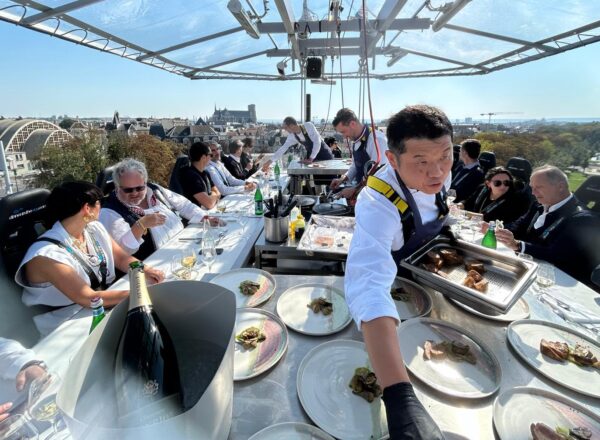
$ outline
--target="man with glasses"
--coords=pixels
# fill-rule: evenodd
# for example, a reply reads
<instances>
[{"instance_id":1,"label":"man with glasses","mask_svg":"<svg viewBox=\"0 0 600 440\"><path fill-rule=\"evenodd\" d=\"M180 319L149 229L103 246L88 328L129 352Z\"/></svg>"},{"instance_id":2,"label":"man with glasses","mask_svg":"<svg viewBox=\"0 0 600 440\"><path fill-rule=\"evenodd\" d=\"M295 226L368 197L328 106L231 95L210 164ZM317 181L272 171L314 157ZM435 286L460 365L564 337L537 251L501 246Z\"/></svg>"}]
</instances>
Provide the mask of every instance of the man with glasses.
<instances>
[{"instance_id":1,"label":"man with glasses","mask_svg":"<svg viewBox=\"0 0 600 440\"><path fill-rule=\"evenodd\" d=\"M181 218L187 219L191 223L200 223L207 214L204 210L196 206L184 197L158 185L148 182L148 174L144 164L134 159L128 158L118 163L113 173L113 178L115 189L108 197L100 211L99 220L105 227L114 240L128 253L142 260L159 248L184 227Z\"/></svg>"},{"instance_id":2,"label":"man with glasses","mask_svg":"<svg viewBox=\"0 0 600 440\"><path fill-rule=\"evenodd\" d=\"M214 184L222 195L223 197L232 194L241 193L255 189L256 187L255 183L245 181L234 177L221 161L221 148L216 141L209 142L211 154L211 161L206 168Z\"/></svg>"},{"instance_id":3,"label":"man with glasses","mask_svg":"<svg viewBox=\"0 0 600 440\"><path fill-rule=\"evenodd\" d=\"M452 164L452 126L445 114L435 107L420 105L408 107L391 117L387 130L388 149L385 153L389 163L367 179L367 185L359 194L355 211L356 225L348 256L344 282L346 298L351 314L362 332L371 363L383 392L389 430L391 439L439 440L444 438L440 430L415 395L402 356L396 330L400 320L395 304L390 295L390 289L400 269L399 263L441 232L448 210L444 195L450 183L450 171Z\"/></svg>"}]
</instances>

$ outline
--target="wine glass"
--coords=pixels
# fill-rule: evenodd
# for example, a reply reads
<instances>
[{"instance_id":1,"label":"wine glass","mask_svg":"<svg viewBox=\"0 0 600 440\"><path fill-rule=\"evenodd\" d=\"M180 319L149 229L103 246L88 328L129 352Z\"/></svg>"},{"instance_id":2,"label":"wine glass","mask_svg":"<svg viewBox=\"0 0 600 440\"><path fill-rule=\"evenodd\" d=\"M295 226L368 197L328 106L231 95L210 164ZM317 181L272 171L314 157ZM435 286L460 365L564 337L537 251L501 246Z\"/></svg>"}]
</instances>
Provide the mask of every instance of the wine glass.
<instances>
[{"instance_id":1,"label":"wine glass","mask_svg":"<svg viewBox=\"0 0 600 440\"><path fill-rule=\"evenodd\" d=\"M0 438L7 440L37 440L40 435L34 425L27 419L27 417L21 414L17 414L8 417L0 423Z\"/></svg>"},{"instance_id":2,"label":"wine glass","mask_svg":"<svg viewBox=\"0 0 600 440\"><path fill-rule=\"evenodd\" d=\"M219 200L216 206L217 211L222 214L226 211L226 205L225 201L221 199L222 200Z\"/></svg>"},{"instance_id":3,"label":"wine glass","mask_svg":"<svg viewBox=\"0 0 600 440\"><path fill-rule=\"evenodd\" d=\"M456 199L457 193L456 195L456 190L452 189L449 189L447 192L447 202L449 205L453 204L455 199Z\"/></svg>"},{"instance_id":4,"label":"wine glass","mask_svg":"<svg viewBox=\"0 0 600 440\"><path fill-rule=\"evenodd\" d=\"M48 372L47 374L32 381L29 388L27 416L32 420L40 422L48 422L52 423L54 434L65 428L64 423L59 429L59 422L61 418L59 410L56 401L57 394L62 384L62 378L55 372Z\"/></svg>"},{"instance_id":5,"label":"wine glass","mask_svg":"<svg viewBox=\"0 0 600 440\"><path fill-rule=\"evenodd\" d=\"M185 268L186 274L185 274L189 279L191 272L197 261L196 253L194 248L191 247L181 252L180 259L181 266Z\"/></svg>"},{"instance_id":6,"label":"wine glass","mask_svg":"<svg viewBox=\"0 0 600 440\"><path fill-rule=\"evenodd\" d=\"M535 280L539 288L541 293L544 293L545 289L555 284L555 272L554 268L551 264L545 263L540 263L538 267L538 271L537 276Z\"/></svg>"},{"instance_id":7,"label":"wine glass","mask_svg":"<svg viewBox=\"0 0 600 440\"><path fill-rule=\"evenodd\" d=\"M202 258L203 262L207 265L208 269L208 273L210 273L212 265L216 259L217 254L216 253L216 247L214 239L210 238L203 239L202 244Z\"/></svg>"}]
</instances>

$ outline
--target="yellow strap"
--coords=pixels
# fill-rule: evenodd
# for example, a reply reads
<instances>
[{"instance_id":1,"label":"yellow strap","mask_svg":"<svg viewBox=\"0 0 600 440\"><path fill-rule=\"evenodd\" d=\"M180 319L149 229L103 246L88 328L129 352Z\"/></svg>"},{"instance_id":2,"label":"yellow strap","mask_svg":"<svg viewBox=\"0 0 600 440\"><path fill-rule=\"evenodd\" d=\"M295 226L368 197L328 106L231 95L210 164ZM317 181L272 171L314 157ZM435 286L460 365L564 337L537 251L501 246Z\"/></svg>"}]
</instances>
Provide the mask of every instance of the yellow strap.
<instances>
[{"instance_id":1,"label":"yellow strap","mask_svg":"<svg viewBox=\"0 0 600 440\"><path fill-rule=\"evenodd\" d=\"M373 189L381 194L393 203L402 215L409 207L408 205L388 183L382 180L375 176L369 176L367 180L367 186Z\"/></svg>"}]
</instances>

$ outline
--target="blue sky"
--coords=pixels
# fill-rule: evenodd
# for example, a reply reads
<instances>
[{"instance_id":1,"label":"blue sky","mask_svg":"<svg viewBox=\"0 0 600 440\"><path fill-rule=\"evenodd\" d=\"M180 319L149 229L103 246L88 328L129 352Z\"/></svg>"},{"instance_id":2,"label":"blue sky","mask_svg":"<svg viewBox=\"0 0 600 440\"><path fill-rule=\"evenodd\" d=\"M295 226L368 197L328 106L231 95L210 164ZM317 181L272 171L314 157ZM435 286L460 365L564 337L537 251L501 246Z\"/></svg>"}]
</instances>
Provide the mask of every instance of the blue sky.
<instances>
[{"instance_id":1,"label":"blue sky","mask_svg":"<svg viewBox=\"0 0 600 440\"><path fill-rule=\"evenodd\" d=\"M194 81L134 62L70 43L0 21L0 53L2 57L0 72L0 114L6 117L25 116L39 117L63 114L82 117L111 116L114 110L128 116L180 117L204 116L212 114L214 106L241 109L252 103L256 104L259 119L280 119L287 115L300 116L300 82L272 82L205 80ZM487 75L467 77L408 79L371 82L375 118L384 118L408 104L425 103L440 106L454 120L489 112L519 112L515 115L497 116L503 118L600 117L600 76L598 72L600 56L600 42L582 48ZM308 91L313 96L313 117L324 118L327 114L329 86L308 84ZM358 85L357 81L345 80L344 85L345 105L358 109ZM340 81L333 89L330 118L342 106ZM545 37L558 32L544 32ZM590 17L589 22L599 19Z\"/></svg>"}]
</instances>

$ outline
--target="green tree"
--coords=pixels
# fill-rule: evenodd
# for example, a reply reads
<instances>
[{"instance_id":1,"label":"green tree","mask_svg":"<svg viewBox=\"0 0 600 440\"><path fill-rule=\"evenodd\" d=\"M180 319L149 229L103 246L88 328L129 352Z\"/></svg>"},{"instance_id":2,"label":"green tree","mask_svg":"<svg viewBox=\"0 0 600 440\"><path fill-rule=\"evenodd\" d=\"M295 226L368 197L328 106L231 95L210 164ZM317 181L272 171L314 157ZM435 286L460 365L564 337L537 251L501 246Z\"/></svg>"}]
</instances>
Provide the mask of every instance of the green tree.
<instances>
[{"instance_id":1,"label":"green tree","mask_svg":"<svg viewBox=\"0 0 600 440\"><path fill-rule=\"evenodd\" d=\"M63 129L67 130L76 122L74 119L67 117L66 117L60 121L59 126Z\"/></svg>"}]
</instances>

